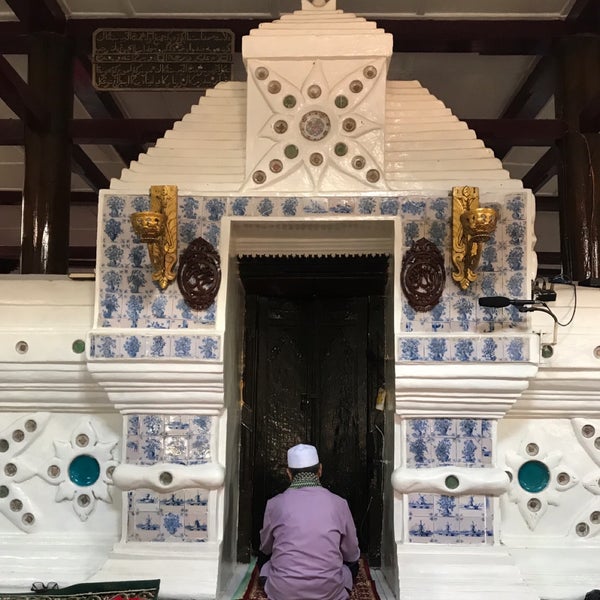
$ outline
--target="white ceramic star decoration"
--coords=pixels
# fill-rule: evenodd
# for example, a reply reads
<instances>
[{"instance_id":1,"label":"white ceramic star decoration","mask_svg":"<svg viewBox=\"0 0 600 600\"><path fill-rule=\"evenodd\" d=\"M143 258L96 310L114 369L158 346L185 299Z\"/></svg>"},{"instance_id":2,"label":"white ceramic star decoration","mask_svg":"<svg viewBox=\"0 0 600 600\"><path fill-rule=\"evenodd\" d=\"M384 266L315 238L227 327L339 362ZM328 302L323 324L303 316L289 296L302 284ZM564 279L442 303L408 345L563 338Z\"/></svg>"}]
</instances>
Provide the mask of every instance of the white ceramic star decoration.
<instances>
[{"instance_id":1,"label":"white ceramic star decoration","mask_svg":"<svg viewBox=\"0 0 600 600\"><path fill-rule=\"evenodd\" d=\"M251 75L271 114L258 133L259 138L273 143L249 172L246 189L267 188L302 169L308 176L308 188L313 191L322 190L324 179L330 187L341 176L355 180L364 189L386 189L383 174L383 159L380 140L384 124L382 119L368 110L361 110L361 106L384 72L384 60L370 61L353 68L335 84L331 85L326 77L322 61L316 60L300 87L293 84L270 63L255 62Z\"/></svg>"},{"instance_id":2,"label":"white ceramic star decoration","mask_svg":"<svg viewBox=\"0 0 600 600\"><path fill-rule=\"evenodd\" d=\"M35 469L26 462L21 455L26 448L39 437L49 418L49 413L36 413L21 417L0 433L0 512L12 523L21 530L28 532L34 531L38 521L36 508L20 487L15 484L28 480L36 474Z\"/></svg>"},{"instance_id":3,"label":"white ceramic star decoration","mask_svg":"<svg viewBox=\"0 0 600 600\"><path fill-rule=\"evenodd\" d=\"M74 511L84 522L95 508L97 499L108 503L112 502L110 491L112 484L112 473L118 462L112 457L118 441L99 441L98 436L91 422L86 420L73 430L69 442L54 441L55 455L38 474L50 484L57 486L56 502L71 500Z\"/></svg>"},{"instance_id":4,"label":"white ceramic star decoration","mask_svg":"<svg viewBox=\"0 0 600 600\"><path fill-rule=\"evenodd\" d=\"M508 492L508 499L517 504L519 510L529 529L533 531L547 510L549 505L559 505L560 501L559 493L563 492L578 484L579 480L575 472L562 462L563 456L562 452L545 450L542 446L529 437L520 443L518 452L508 451L506 455L507 471L512 479Z\"/></svg>"}]
</instances>

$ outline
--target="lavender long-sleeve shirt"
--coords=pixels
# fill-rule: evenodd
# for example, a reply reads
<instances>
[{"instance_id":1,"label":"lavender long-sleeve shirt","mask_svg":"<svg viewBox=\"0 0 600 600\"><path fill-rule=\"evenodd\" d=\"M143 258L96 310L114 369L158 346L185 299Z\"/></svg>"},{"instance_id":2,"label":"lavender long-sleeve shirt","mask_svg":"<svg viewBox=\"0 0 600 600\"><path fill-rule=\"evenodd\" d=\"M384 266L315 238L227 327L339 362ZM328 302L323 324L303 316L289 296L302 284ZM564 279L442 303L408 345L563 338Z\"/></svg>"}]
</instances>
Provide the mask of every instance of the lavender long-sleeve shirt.
<instances>
[{"instance_id":1,"label":"lavender long-sleeve shirt","mask_svg":"<svg viewBox=\"0 0 600 600\"><path fill-rule=\"evenodd\" d=\"M260 533L261 545L260 550L266 554L272 554L271 559L261 568L261 575L267 577L265 592L270 600L346 600L352 587L352 577L350 571L343 563L357 561L360 555L355 526L346 500L321 487L289 488L267 502L263 526Z\"/></svg>"}]
</instances>

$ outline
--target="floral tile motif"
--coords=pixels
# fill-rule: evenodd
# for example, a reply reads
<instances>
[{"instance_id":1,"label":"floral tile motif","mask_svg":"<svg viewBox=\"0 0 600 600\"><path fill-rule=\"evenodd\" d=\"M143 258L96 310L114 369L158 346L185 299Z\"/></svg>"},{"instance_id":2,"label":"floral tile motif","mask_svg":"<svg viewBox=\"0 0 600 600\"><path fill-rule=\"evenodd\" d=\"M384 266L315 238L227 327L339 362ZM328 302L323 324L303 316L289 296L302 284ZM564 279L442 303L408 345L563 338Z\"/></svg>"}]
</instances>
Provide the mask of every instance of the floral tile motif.
<instances>
[{"instance_id":1,"label":"floral tile motif","mask_svg":"<svg viewBox=\"0 0 600 600\"><path fill-rule=\"evenodd\" d=\"M461 419L440 418L436 419L407 419L406 455L408 468L415 468L449 466L474 467L491 466L492 462L491 432L492 428L492 421L485 419L473 419L469 418Z\"/></svg>"},{"instance_id":2,"label":"floral tile motif","mask_svg":"<svg viewBox=\"0 0 600 600\"><path fill-rule=\"evenodd\" d=\"M490 202L483 196L481 205L495 207L500 214L496 232L483 248L477 279L465 293L451 282L451 197L416 195L402 196L308 197L239 197L181 196L178 201L179 251L200 235L218 249L221 239L221 221L224 216L273 218L318 217L344 217L387 216L400 218L402 222L402 246L406 251L415 240L425 237L434 243L445 258L447 283L438 306L428 313L417 313L402 299L402 329L407 332L428 333L492 333L502 330L524 328L525 316L511 307L496 309L478 307L477 298L483 296L504 295L512 297L528 297L527 250L531 234L527 220L529 196L522 194L510 194ZM186 329L215 324L215 305L204 311L193 311L185 304L175 284L162 291L152 279L147 247L136 236L131 227L130 216L133 212L149 209L149 199L143 196L123 195L108 195L103 198L101 231L98 261L98 326L103 327L170 329ZM451 348L445 353L433 352L436 360L448 360L447 356L463 356L465 360L473 359L479 349L472 352ZM512 346L509 352L520 355Z\"/></svg>"},{"instance_id":3,"label":"floral tile motif","mask_svg":"<svg viewBox=\"0 0 600 600\"><path fill-rule=\"evenodd\" d=\"M480 468L492 467L492 421L488 419L472 419L439 418L435 419L407 419L407 468L427 468L443 466L454 466ZM415 543L472 544L493 543L492 520L492 505L488 497L480 495L451 496L433 493L408 493L409 541Z\"/></svg>"},{"instance_id":4,"label":"floral tile motif","mask_svg":"<svg viewBox=\"0 0 600 600\"><path fill-rule=\"evenodd\" d=\"M207 463L211 458L210 438L213 422L211 417L195 415L128 415L126 425L127 432L126 455L128 464L150 465L160 462L188 465ZM190 489L164 494L142 488L128 493L128 541L205 542L208 536L208 493L201 489Z\"/></svg>"},{"instance_id":5,"label":"floral tile motif","mask_svg":"<svg viewBox=\"0 0 600 600\"><path fill-rule=\"evenodd\" d=\"M530 360L529 351L529 338L525 336L504 336L500 337L482 336L471 336L459 337L455 335L447 337L437 336L406 335L397 337L397 357L400 362L523 362ZM441 332L445 331L440 326Z\"/></svg>"},{"instance_id":6,"label":"floral tile motif","mask_svg":"<svg viewBox=\"0 0 600 600\"><path fill-rule=\"evenodd\" d=\"M221 347L221 337L214 335L174 335L166 330L164 335L156 334L131 335L121 334L110 335L102 334L92 334L90 341L90 357L96 359L137 359L150 358L154 359L165 358L174 359L216 361L220 359Z\"/></svg>"}]
</instances>

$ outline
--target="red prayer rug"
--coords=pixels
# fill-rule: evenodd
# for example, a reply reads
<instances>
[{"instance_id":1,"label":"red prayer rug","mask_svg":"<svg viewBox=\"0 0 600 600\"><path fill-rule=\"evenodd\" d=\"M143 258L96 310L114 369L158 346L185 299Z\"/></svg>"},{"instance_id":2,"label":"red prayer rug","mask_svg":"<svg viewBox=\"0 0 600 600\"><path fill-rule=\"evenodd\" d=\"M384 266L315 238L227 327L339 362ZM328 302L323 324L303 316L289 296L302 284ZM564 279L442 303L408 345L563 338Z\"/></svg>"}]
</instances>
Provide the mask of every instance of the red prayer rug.
<instances>
[{"instance_id":1,"label":"red prayer rug","mask_svg":"<svg viewBox=\"0 0 600 600\"><path fill-rule=\"evenodd\" d=\"M350 600L380 600L379 596L377 593L375 583L372 578L368 565L365 559L361 558L359 562L359 570L354 585ZM268 600L266 595L258 579L258 569L256 565L253 571L247 588L241 600Z\"/></svg>"}]
</instances>

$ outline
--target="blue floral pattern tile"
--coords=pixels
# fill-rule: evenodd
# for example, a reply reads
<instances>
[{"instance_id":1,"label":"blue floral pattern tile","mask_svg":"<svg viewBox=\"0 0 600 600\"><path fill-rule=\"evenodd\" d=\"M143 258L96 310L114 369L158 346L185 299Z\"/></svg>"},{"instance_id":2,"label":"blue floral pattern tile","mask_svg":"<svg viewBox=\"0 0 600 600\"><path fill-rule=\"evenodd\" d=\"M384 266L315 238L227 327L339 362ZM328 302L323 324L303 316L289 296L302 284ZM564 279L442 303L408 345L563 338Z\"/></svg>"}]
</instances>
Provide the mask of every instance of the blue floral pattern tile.
<instances>
[{"instance_id":1,"label":"blue floral pattern tile","mask_svg":"<svg viewBox=\"0 0 600 600\"><path fill-rule=\"evenodd\" d=\"M478 467L492 467L492 421L488 419L472 419L438 418L434 419L408 419L406 425L407 468L426 468L443 466ZM479 495L454 496L432 493L411 493L407 495L409 528L408 539L411 543L471 544L493 544L491 503L487 497Z\"/></svg>"},{"instance_id":2,"label":"blue floral pattern tile","mask_svg":"<svg viewBox=\"0 0 600 600\"><path fill-rule=\"evenodd\" d=\"M529 342L529 336L502 336L494 337L482 335L460 337L455 334L447 337L437 336L423 336L419 334L410 334L397 337L397 360L401 362L522 362L530 361Z\"/></svg>"},{"instance_id":3,"label":"blue floral pattern tile","mask_svg":"<svg viewBox=\"0 0 600 600\"><path fill-rule=\"evenodd\" d=\"M169 334L166 330L164 335L148 334L131 335L121 334L110 335L104 334L92 334L90 341L90 357L96 359L138 359L142 358L216 361L220 360L221 348L221 336L209 335L200 335L180 336Z\"/></svg>"},{"instance_id":4,"label":"blue floral pattern tile","mask_svg":"<svg viewBox=\"0 0 600 600\"><path fill-rule=\"evenodd\" d=\"M127 433L126 455L128 464L150 465L160 462L188 465L204 463L211 460L210 438L213 422L212 417L188 415L142 415L127 415L126 427ZM192 488L176 492L162 494L149 490L138 490L129 493L127 539L131 541L180 542L205 542L208 537L208 520L209 496L206 490Z\"/></svg>"},{"instance_id":5,"label":"blue floral pattern tile","mask_svg":"<svg viewBox=\"0 0 600 600\"><path fill-rule=\"evenodd\" d=\"M200 235L218 249L221 241L221 222L224 216L261 218L315 216L365 217L370 215L400 218L404 249L421 237L426 237L441 250L446 266L446 285L438 305L427 313L417 313L402 298L401 330L407 333L418 333L441 337L443 341L423 344L419 355L407 345L403 350L406 360L487 360L527 360L525 352L518 352L516 341L511 347L501 343L494 352L489 341L486 348L476 343L471 351L469 344L458 345L449 341L448 334L492 334L512 329L525 332L527 317L513 309L493 309L477 306L477 297L500 295L528 298L527 250L532 236L525 216L531 211L529 194L512 194L486 202L485 195L481 201L483 206L492 206L500 212L497 231L484 246L478 272L478 278L465 293L457 289L451 279L451 198L421 194L398 196L308 197L220 197L183 195L178 200L179 252ZM216 304L203 311L191 310L184 302L177 287L172 285L162 292L152 278L152 270L146 245L139 241L131 228L130 216L134 211L149 210L149 199L145 196L112 194L102 197L102 224L98 257L97 290L98 326L109 327L167 330L185 330L216 325ZM210 339L201 343L194 340L188 349L184 340L163 344L160 340L144 343L140 337L141 350L146 358L176 356L182 359L194 357L210 360L219 353ZM112 352L117 359L121 354L139 356L139 352L124 351L122 342ZM107 349L102 357L111 357Z\"/></svg>"}]
</instances>

